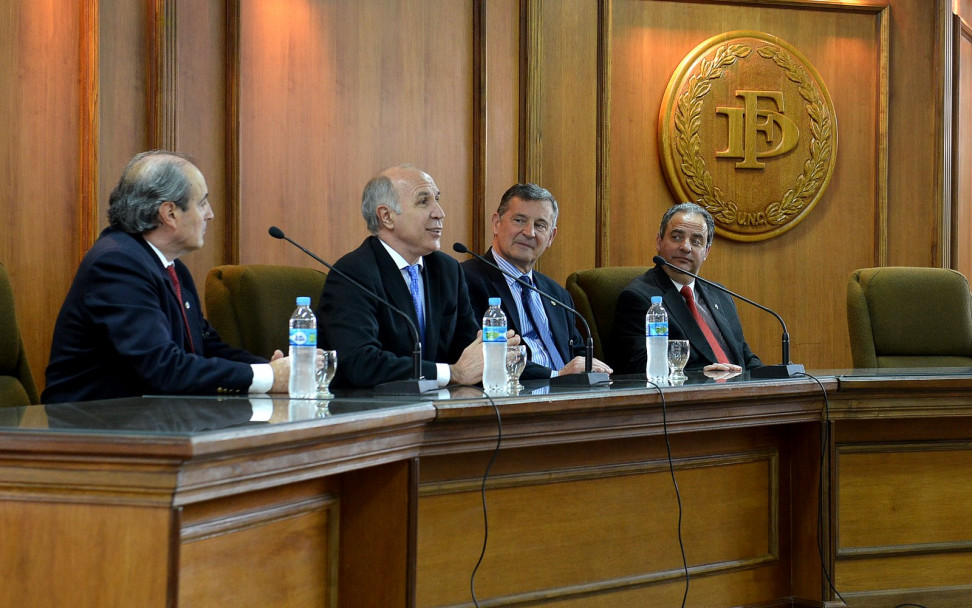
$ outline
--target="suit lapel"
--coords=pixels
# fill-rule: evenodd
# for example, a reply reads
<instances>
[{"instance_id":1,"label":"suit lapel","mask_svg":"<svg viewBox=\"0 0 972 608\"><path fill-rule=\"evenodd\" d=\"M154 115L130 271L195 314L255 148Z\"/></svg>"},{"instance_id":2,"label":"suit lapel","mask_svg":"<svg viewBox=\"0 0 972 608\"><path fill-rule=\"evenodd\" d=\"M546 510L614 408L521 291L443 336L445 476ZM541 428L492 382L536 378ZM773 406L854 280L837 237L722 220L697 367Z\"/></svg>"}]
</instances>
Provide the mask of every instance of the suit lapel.
<instances>
[{"instance_id":1,"label":"suit lapel","mask_svg":"<svg viewBox=\"0 0 972 608\"><path fill-rule=\"evenodd\" d=\"M566 363L571 360L570 343L571 329L568 323L567 311L562 306L556 306L547 298L540 296L555 345L562 359ZM555 291L550 284L552 280L534 270L534 282L538 288L547 293L553 294Z\"/></svg>"},{"instance_id":2,"label":"suit lapel","mask_svg":"<svg viewBox=\"0 0 972 608\"><path fill-rule=\"evenodd\" d=\"M725 298L721 297L721 292L715 294L718 290L701 287L703 296L708 306L709 310L721 333L726 344L731 351L730 356L733 361L738 362L743 362L741 347L734 338L734 334L723 309L728 303ZM698 284L696 288L701 288Z\"/></svg>"},{"instance_id":3,"label":"suit lapel","mask_svg":"<svg viewBox=\"0 0 972 608\"><path fill-rule=\"evenodd\" d=\"M419 325L418 320L411 294L400 270L377 237L372 237L372 246L385 296L390 302L408 315L418 331ZM433 327L433 321L436 317L431 306L430 288L427 269L422 271L425 294L426 320L426 338L423 342L423 359L432 360L437 348L435 337L437 335L438 323ZM396 313L389 311L395 318L394 324L406 325ZM407 327L403 327L410 337L410 332Z\"/></svg>"}]
</instances>

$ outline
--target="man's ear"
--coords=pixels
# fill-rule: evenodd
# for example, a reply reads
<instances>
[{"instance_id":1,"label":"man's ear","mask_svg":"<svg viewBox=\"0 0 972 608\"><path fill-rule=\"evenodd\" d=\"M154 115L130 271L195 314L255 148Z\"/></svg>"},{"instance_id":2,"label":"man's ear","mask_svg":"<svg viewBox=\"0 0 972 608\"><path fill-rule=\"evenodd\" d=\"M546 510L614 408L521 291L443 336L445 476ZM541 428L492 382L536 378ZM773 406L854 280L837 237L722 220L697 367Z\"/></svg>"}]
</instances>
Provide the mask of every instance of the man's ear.
<instances>
[{"instance_id":1,"label":"man's ear","mask_svg":"<svg viewBox=\"0 0 972 608\"><path fill-rule=\"evenodd\" d=\"M549 249L552 245L555 239L557 232L557 228L555 225L551 230L550 236L547 245L546 249Z\"/></svg>"},{"instance_id":2,"label":"man's ear","mask_svg":"<svg viewBox=\"0 0 972 608\"><path fill-rule=\"evenodd\" d=\"M386 229L390 230L394 228L394 219L395 213L389 206L381 205L377 207L375 212L377 216L379 224Z\"/></svg>"},{"instance_id":3,"label":"man's ear","mask_svg":"<svg viewBox=\"0 0 972 608\"><path fill-rule=\"evenodd\" d=\"M166 201L159 206L158 213L160 225L175 227L177 221L175 211L177 207L174 202Z\"/></svg>"},{"instance_id":4,"label":"man's ear","mask_svg":"<svg viewBox=\"0 0 972 608\"><path fill-rule=\"evenodd\" d=\"M496 236L499 231L500 215L494 212L491 222L492 224L493 235Z\"/></svg>"}]
</instances>

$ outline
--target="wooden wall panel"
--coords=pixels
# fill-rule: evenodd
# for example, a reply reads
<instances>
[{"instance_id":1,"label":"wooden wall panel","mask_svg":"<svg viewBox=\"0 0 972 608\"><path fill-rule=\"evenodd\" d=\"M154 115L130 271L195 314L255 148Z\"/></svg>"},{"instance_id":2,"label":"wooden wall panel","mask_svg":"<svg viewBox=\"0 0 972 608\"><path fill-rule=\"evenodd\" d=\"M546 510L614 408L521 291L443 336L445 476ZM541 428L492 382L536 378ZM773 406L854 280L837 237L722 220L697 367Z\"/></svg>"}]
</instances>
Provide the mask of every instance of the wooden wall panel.
<instances>
[{"instance_id":1,"label":"wooden wall panel","mask_svg":"<svg viewBox=\"0 0 972 608\"><path fill-rule=\"evenodd\" d=\"M890 77L891 101L889 105L889 178L888 265L917 266L942 266L946 263L940 239L943 222L943 132L944 53L951 53L951 48L943 48L944 36L941 27L951 27L949 0L921 2L893 0L891 4Z\"/></svg>"},{"instance_id":2,"label":"wooden wall panel","mask_svg":"<svg viewBox=\"0 0 972 608\"><path fill-rule=\"evenodd\" d=\"M612 4L610 119L610 248L607 252L608 265L647 265L656 252L655 239L662 212L676 201L668 188L659 164L658 113L667 84L680 61L696 46L714 35L735 30L756 30L780 36L807 56L829 88L837 115L838 134L837 166L829 187L808 217L795 228L773 239L742 243L717 237L702 274L778 311L788 323L792 347L791 358L810 367L850 366L844 297L847 276L857 267L879 265L880 242L886 229L882 226L883 185L879 171L881 160L881 11L809 6L805 3L759 6L717 1L694 3L615 0ZM767 314L741 303L739 309L750 345L768 363L780 362L781 329L778 322Z\"/></svg>"},{"instance_id":3,"label":"wooden wall panel","mask_svg":"<svg viewBox=\"0 0 972 608\"><path fill-rule=\"evenodd\" d=\"M244 263L262 262L314 266L302 253L266 235L272 224L330 261L358 246L367 233L360 211L360 194L367 180L385 166L409 162L430 173L441 191L446 217L442 248L451 251L451 242L470 237L472 177L472 36L473 2L403 1L388 2L322 1L299 0L270 2L250 0L241 4L241 153L240 260Z\"/></svg>"},{"instance_id":4,"label":"wooden wall panel","mask_svg":"<svg viewBox=\"0 0 972 608\"><path fill-rule=\"evenodd\" d=\"M558 232L551 249L538 263L538 269L562 283L573 270L594 267L596 249L597 161L598 3L586 0L548 0L538 3L538 9L524 26L537 29L538 55L528 68L539 72L531 77L535 83L533 90L527 90L527 104L539 104L535 110L536 124L524 134L535 160L527 165L525 179L538 183L552 192L559 202Z\"/></svg>"},{"instance_id":5,"label":"wooden wall panel","mask_svg":"<svg viewBox=\"0 0 972 608\"><path fill-rule=\"evenodd\" d=\"M968 277L972 277L972 30L964 20L961 25L958 41L958 61L956 117L958 124L955 144L956 156L955 170L956 184L954 218L952 229L952 267Z\"/></svg>"},{"instance_id":6,"label":"wooden wall panel","mask_svg":"<svg viewBox=\"0 0 972 608\"><path fill-rule=\"evenodd\" d=\"M149 55L149 38L147 34L149 15L147 3L124 0L99 0L99 39L98 94L99 116L98 151L98 207L97 212L98 232L107 225L107 211L109 195L116 184L125 165L133 155L151 146L148 130L147 79L146 66Z\"/></svg>"},{"instance_id":7,"label":"wooden wall panel","mask_svg":"<svg viewBox=\"0 0 972 608\"><path fill-rule=\"evenodd\" d=\"M0 25L0 184L0 262L6 265L13 284L17 314L35 378L42 386L53 323L77 266L83 237L79 229L80 99L78 85L80 78L80 3L46 0L35 2L2 2Z\"/></svg>"},{"instance_id":8,"label":"wooden wall panel","mask_svg":"<svg viewBox=\"0 0 972 608\"><path fill-rule=\"evenodd\" d=\"M190 155L205 176L215 217L208 225L203 248L182 258L192 271L200 292L209 268L229 261L226 243L232 237L232 225L226 221L235 219L235 201L228 199L227 161L235 161L236 154L227 145L230 140L226 120L226 95L234 83L229 78L226 62L227 48L227 1L215 0L201 3L193 0L178 0L176 5L178 62L175 77L175 123L176 149Z\"/></svg>"},{"instance_id":9,"label":"wooden wall panel","mask_svg":"<svg viewBox=\"0 0 972 608\"><path fill-rule=\"evenodd\" d=\"M475 144L486 148L485 197L483 208L483 224L478 251L485 251L492 241L491 219L505 190L519 181L520 152L520 89L519 85L520 63L520 0L490 0L486 5L486 140Z\"/></svg>"}]
</instances>

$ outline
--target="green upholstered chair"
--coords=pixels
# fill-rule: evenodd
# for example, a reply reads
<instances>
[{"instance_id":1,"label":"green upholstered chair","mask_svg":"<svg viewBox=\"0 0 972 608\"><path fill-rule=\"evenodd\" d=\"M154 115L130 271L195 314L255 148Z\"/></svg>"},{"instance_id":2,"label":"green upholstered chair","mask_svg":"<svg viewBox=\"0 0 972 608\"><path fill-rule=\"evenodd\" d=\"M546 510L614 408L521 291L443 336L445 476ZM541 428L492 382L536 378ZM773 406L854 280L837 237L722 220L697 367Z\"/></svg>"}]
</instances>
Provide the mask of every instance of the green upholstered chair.
<instances>
[{"instance_id":1,"label":"green upholstered chair","mask_svg":"<svg viewBox=\"0 0 972 608\"><path fill-rule=\"evenodd\" d=\"M621 267L602 267L573 273L567 278L566 287L574 301L576 310L588 321L591 328L594 346L594 357L606 362L604 353L609 350L609 342L613 326L616 303L620 294L630 282L648 270L647 266L625 266Z\"/></svg>"},{"instance_id":2,"label":"green upholstered chair","mask_svg":"<svg viewBox=\"0 0 972 608\"><path fill-rule=\"evenodd\" d=\"M972 367L972 298L968 282L962 274L949 269L909 267L880 267L855 270L850 276L847 289L847 305L848 325L854 367Z\"/></svg>"},{"instance_id":3,"label":"green upholstered chair","mask_svg":"<svg viewBox=\"0 0 972 608\"><path fill-rule=\"evenodd\" d=\"M5 267L0 263L0 407L11 406L23 406L39 403L39 395L29 367L23 342L16 319L12 287Z\"/></svg>"},{"instance_id":4,"label":"green upholstered chair","mask_svg":"<svg viewBox=\"0 0 972 608\"><path fill-rule=\"evenodd\" d=\"M311 298L311 306L315 311L327 274L317 270L299 267L268 265L224 265L212 268L206 277L205 292L207 318L226 343L246 350L254 354L268 358L278 349L288 354L288 321L296 306L296 296L307 296Z\"/></svg>"}]
</instances>

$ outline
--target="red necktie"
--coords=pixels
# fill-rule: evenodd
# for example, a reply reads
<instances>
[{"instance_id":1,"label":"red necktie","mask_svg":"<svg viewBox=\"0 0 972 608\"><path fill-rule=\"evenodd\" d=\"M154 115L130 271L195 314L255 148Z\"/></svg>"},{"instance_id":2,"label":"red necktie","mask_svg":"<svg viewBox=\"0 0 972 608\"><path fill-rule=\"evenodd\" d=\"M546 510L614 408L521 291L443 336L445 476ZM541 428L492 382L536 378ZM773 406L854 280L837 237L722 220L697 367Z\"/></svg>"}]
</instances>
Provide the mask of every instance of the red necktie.
<instances>
[{"instance_id":1,"label":"red necktie","mask_svg":"<svg viewBox=\"0 0 972 608\"><path fill-rule=\"evenodd\" d=\"M167 272L172 283L179 302L179 306L183 319L187 337L190 352L195 352L191 333L189 329L189 325L185 311L185 303L182 294L181 285L175 270L174 264L167 266Z\"/></svg>"},{"instance_id":2,"label":"red necktie","mask_svg":"<svg viewBox=\"0 0 972 608\"><path fill-rule=\"evenodd\" d=\"M718 363L730 363L728 358L716 339L709 326L701 316L696 305L692 289L688 285L684 285L680 291L693 317L699 326L716 357Z\"/></svg>"}]
</instances>

